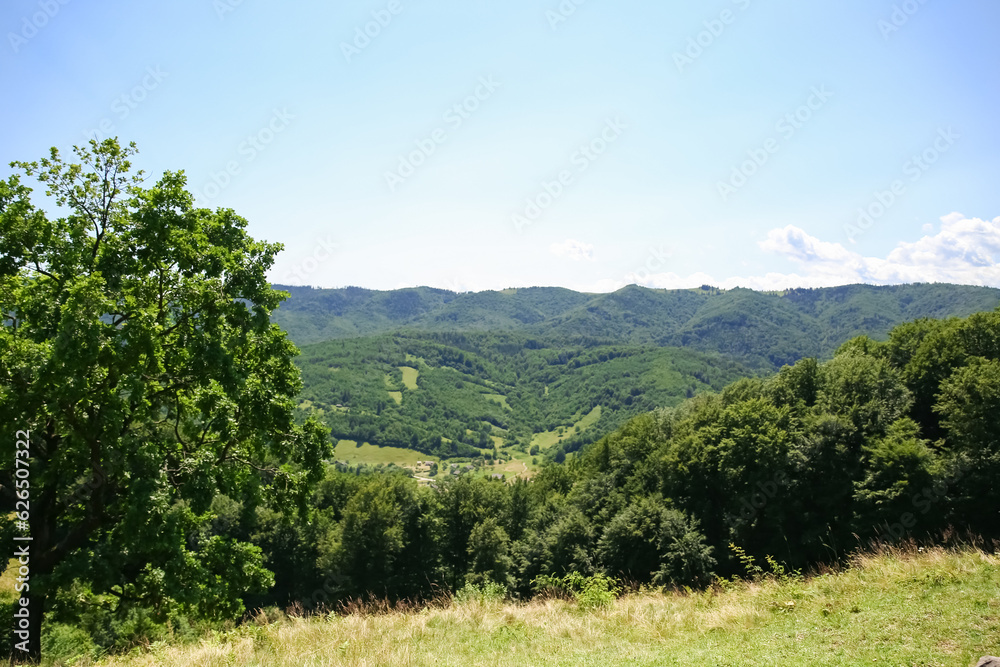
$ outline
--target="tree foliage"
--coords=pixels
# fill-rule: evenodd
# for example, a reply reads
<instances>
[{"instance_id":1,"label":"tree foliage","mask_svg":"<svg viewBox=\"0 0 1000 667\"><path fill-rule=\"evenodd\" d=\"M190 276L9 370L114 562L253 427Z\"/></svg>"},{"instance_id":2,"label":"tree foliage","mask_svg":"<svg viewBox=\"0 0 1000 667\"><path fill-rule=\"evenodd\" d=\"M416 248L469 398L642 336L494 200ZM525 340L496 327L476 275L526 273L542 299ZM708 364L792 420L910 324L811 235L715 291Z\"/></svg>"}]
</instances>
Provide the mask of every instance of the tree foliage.
<instances>
[{"instance_id":1,"label":"tree foliage","mask_svg":"<svg viewBox=\"0 0 1000 667\"><path fill-rule=\"evenodd\" d=\"M48 597L79 582L120 613L136 605L172 611L198 618L233 618L243 611L242 595L272 583L259 548L224 535L204 535L199 528L212 519L212 500L219 492L239 501L250 516L261 504L305 506L310 483L322 478L321 460L329 448L327 436L317 423L295 424L293 398L302 385L292 360L296 348L268 318L283 296L270 288L265 275L281 245L255 241L246 232L247 222L230 210L195 209L182 172L168 172L149 187L129 163L136 150L110 140L75 151L80 163L67 163L55 149L41 162L13 163L24 175L36 178L64 217L53 218L32 201L32 190L15 174L0 187L0 424L31 432L30 503L32 651L37 658L39 631ZM0 489L12 503L15 489L13 447L4 447ZM14 528L5 516L5 535Z\"/></svg>"}]
</instances>

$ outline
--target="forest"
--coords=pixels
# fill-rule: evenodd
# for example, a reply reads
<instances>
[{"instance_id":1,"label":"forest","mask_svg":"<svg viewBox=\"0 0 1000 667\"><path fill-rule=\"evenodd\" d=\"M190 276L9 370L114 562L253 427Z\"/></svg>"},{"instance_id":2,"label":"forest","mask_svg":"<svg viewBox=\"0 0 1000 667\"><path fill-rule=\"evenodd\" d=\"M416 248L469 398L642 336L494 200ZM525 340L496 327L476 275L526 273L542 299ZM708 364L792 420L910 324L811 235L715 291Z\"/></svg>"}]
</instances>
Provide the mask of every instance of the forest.
<instances>
[{"instance_id":1,"label":"forest","mask_svg":"<svg viewBox=\"0 0 1000 667\"><path fill-rule=\"evenodd\" d=\"M540 575L605 574L632 582L695 587L738 570L730 543L762 561L769 555L792 569L836 561L869 542L937 535L947 529L996 537L1000 495L995 481L1000 463L1000 430L995 416L1000 405L1000 311L959 319L914 321L894 328L884 343L860 336L844 344L828 362L807 358L764 378L741 379L716 392L635 417L564 465L549 465L530 483L465 478L433 488L421 488L401 475L387 480L329 471L314 497L315 523L286 525L281 544L298 544L299 561L274 568L280 572L313 573L311 577L278 578L278 587L294 597L305 597L328 576L336 574L338 595L421 596L438 586L455 589L469 582L496 581L518 595L530 595L532 581ZM267 554L280 542L259 542Z\"/></svg>"},{"instance_id":2,"label":"forest","mask_svg":"<svg viewBox=\"0 0 1000 667\"><path fill-rule=\"evenodd\" d=\"M152 185L129 164L136 147L110 140L75 149L79 164L67 163L56 149L39 162L13 164L73 214L50 219L17 174L0 183L0 419L17 437L2 453L0 492L12 508L0 523L2 539L23 549L5 570L0 612L23 637L29 661L67 648L96 656L162 640L192 639L279 610L337 613L362 602L413 606L483 591L516 601L580 589L604 596L642 586L695 592L747 571L748 561L784 574L844 562L859 550L906 540L996 540L1000 505L1000 316L994 290L944 285L792 291L781 295L709 288L676 292L628 289L598 298L558 289L556 314L545 291L526 290L537 311L531 316L515 294L435 295L444 301L472 301L498 318L510 307L548 332L455 317L451 332L415 324L409 332L370 302L361 306L379 326L297 347L298 329L271 321L286 295L266 279L280 245L250 238L246 221L231 210L196 208L182 172L166 172ZM473 474L417 479L410 470L338 464L334 453L346 436L408 447L440 458L531 449L554 428L533 474L507 480ZM775 307L795 320L829 321L829 334L775 327ZM877 309L883 315L869 335L857 335ZM334 307L322 326L344 327ZM16 633L7 633L1 650L12 652Z\"/></svg>"},{"instance_id":3,"label":"forest","mask_svg":"<svg viewBox=\"0 0 1000 667\"><path fill-rule=\"evenodd\" d=\"M591 428L573 433L540 454L549 460L574 451L623 424L628 418L664 406L674 406L684 399L707 390L719 390L729 382L752 373L746 365L718 353L634 345L574 345L558 339L528 338L519 334L401 333L393 335L335 340L306 346L297 361L303 377L302 414L318 415L331 428L334 438L417 450L440 458L475 457L507 448L531 453L533 435L562 428L572 431L580 418L599 407L600 418ZM412 373L416 380L408 387L402 373Z\"/></svg>"},{"instance_id":4,"label":"forest","mask_svg":"<svg viewBox=\"0 0 1000 667\"><path fill-rule=\"evenodd\" d=\"M302 372L303 389L299 397L300 414L318 416L332 431L335 440L409 449L444 460L529 454L534 461L559 460L620 427L630 418L722 387L741 377L762 377L802 358L829 359L840 345L859 333L883 339L894 325L921 318L965 316L996 307L1000 290L973 286L915 284L879 287L862 285L768 293L737 289L653 290L632 286L610 294L590 295L557 288L534 288L462 294L420 287L383 292L353 288L335 290L277 286L291 294L271 316L302 349L296 363ZM580 420L590 413L597 419L581 428Z\"/></svg>"},{"instance_id":5,"label":"forest","mask_svg":"<svg viewBox=\"0 0 1000 667\"><path fill-rule=\"evenodd\" d=\"M352 599L420 600L469 587L500 586L509 596L526 599L568 576L607 577L629 586L702 587L743 570L746 556L784 572L840 562L859 549L913 538L946 540L973 534L996 540L1000 495L996 482L1000 467L1000 311L960 319L920 320L895 327L885 342L861 336L847 342L825 363L809 357L766 377L740 379L715 392L636 416L562 465L550 464L531 480L508 483L469 475L423 487L405 474L344 472L330 466L304 507L248 512L239 499L217 493L199 531L202 537L234 539L252 544L266 570L253 593L238 595L229 611L296 604L306 609L328 609ZM185 625L185 606L163 600L132 607L122 598L112 613L109 598L81 584L60 592L52 611L57 628L74 626L102 645L124 642L136 631L151 632L160 624Z\"/></svg>"}]
</instances>

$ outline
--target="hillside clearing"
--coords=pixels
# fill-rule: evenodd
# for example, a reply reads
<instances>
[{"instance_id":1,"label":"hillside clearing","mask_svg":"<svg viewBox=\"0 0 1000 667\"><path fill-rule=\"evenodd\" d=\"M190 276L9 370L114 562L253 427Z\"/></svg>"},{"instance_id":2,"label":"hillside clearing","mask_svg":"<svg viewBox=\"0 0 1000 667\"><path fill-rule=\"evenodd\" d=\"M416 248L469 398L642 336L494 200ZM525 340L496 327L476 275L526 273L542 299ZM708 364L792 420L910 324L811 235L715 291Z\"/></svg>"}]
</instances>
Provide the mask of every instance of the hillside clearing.
<instances>
[{"instance_id":1,"label":"hillside clearing","mask_svg":"<svg viewBox=\"0 0 1000 667\"><path fill-rule=\"evenodd\" d=\"M601 406L596 406L587 414L582 417L571 426L567 427L562 427L554 431L548 431L537 433L532 437L531 445L537 445L543 451L575 435L577 429L582 432L597 422L600 418L602 410Z\"/></svg>"},{"instance_id":2,"label":"hillside clearing","mask_svg":"<svg viewBox=\"0 0 1000 667\"><path fill-rule=\"evenodd\" d=\"M393 463L399 466L412 466L421 460L438 460L436 457L413 450L386 446L380 447L365 443L358 446L356 441L346 440L339 440L335 449L334 456L335 460L345 461L349 464L365 464L372 465Z\"/></svg>"},{"instance_id":3,"label":"hillside clearing","mask_svg":"<svg viewBox=\"0 0 1000 667\"><path fill-rule=\"evenodd\" d=\"M402 373L402 380L405 387L410 391L417 390L418 386L417 381L419 373L417 369L410 367L402 366L398 368Z\"/></svg>"},{"instance_id":4,"label":"hillside clearing","mask_svg":"<svg viewBox=\"0 0 1000 667\"><path fill-rule=\"evenodd\" d=\"M507 401L506 395L493 393L494 394L485 393L482 395L486 398L499 404L506 409L510 410L511 408Z\"/></svg>"}]
</instances>

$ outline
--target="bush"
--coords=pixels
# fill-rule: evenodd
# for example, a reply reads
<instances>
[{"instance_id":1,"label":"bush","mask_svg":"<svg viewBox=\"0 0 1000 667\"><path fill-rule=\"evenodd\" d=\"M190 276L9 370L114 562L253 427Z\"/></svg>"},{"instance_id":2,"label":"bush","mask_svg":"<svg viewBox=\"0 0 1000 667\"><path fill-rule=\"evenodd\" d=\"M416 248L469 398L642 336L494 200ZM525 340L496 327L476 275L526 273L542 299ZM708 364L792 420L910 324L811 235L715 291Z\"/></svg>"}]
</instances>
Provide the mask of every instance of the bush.
<instances>
[{"instance_id":1,"label":"bush","mask_svg":"<svg viewBox=\"0 0 1000 667\"><path fill-rule=\"evenodd\" d=\"M464 605L476 603L481 604L499 603L507 597L507 586L490 581L486 581L480 584L468 583L453 596L453 602L458 605Z\"/></svg>"},{"instance_id":2,"label":"bush","mask_svg":"<svg viewBox=\"0 0 1000 667\"><path fill-rule=\"evenodd\" d=\"M600 573L590 576L585 576L577 572L572 572L560 578L552 575L541 575L532 580L532 586L536 592L549 594L556 593L561 593L576 601L581 609L590 609L609 606L621 590L619 583L616 579Z\"/></svg>"},{"instance_id":3,"label":"bush","mask_svg":"<svg viewBox=\"0 0 1000 667\"><path fill-rule=\"evenodd\" d=\"M51 664L65 664L70 665L87 658L96 660L99 652L91 637L84 629L61 623L53 623L46 627L41 638L42 652L47 662Z\"/></svg>"},{"instance_id":4,"label":"bush","mask_svg":"<svg viewBox=\"0 0 1000 667\"><path fill-rule=\"evenodd\" d=\"M766 555L765 559L768 564L770 572L755 563L755 559L742 548L730 542L729 547L746 572L746 578L755 582L766 580L773 580L783 582L801 581L803 577L801 570L789 571L787 566L770 555ZM738 578L734 574L733 581Z\"/></svg>"}]
</instances>

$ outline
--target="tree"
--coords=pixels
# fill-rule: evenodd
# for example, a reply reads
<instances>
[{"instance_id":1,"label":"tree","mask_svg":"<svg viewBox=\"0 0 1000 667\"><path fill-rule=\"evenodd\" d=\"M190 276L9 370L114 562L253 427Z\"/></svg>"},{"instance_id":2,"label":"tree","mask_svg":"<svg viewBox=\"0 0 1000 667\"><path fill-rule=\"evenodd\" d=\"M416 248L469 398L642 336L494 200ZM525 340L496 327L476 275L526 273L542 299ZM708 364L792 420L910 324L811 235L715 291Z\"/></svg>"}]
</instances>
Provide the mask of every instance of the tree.
<instances>
[{"instance_id":1,"label":"tree","mask_svg":"<svg viewBox=\"0 0 1000 667\"><path fill-rule=\"evenodd\" d=\"M74 150L81 163L69 165L54 148L46 160L11 165L42 183L66 217L52 218L35 204L19 173L0 185L0 424L30 432L30 554L30 658L38 661L46 600L56 589L80 580L97 593L112 594L119 607L165 602L191 616L219 619L239 615L242 594L270 585L272 575L262 567L260 549L244 542L198 530L211 519L211 503L219 492L240 503L249 517L261 506L305 508L309 486L322 475L322 458L330 454L329 436L316 422L294 423L292 399L301 386L292 359L297 350L268 316L287 294L272 290L265 275L281 245L255 241L246 232L247 222L231 210L195 208L183 172L167 172L150 188L128 162L136 150L113 139ZM15 494L12 432L4 435L0 493L12 503ZM4 534L13 535L14 524L4 517Z\"/></svg>"},{"instance_id":2,"label":"tree","mask_svg":"<svg viewBox=\"0 0 1000 667\"><path fill-rule=\"evenodd\" d=\"M875 534L887 535L895 523L901 523L901 517L915 514L914 496L933 484L936 460L929 443L920 438L919 426L911 418L903 418L892 424L886 436L865 447L866 471L865 478L856 483L855 532L865 537ZM906 520L905 528L916 527L910 520ZM927 524L918 528L926 533ZM928 523L927 518L921 518L924 524Z\"/></svg>"},{"instance_id":3,"label":"tree","mask_svg":"<svg viewBox=\"0 0 1000 667\"><path fill-rule=\"evenodd\" d=\"M410 478L399 474L382 474L361 477L350 496L343 505L339 522L329 526L320 539L317 565L327 578L341 583L336 594L369 595L398 599L405 597L413 599L426 595L430 587L440 582L439 553L443 535L436 495L431 489L421 488Z\"/></svg>"},{"instance_id":4,"label":"tree","mask_svg":"<svg viewBox=\"0 0 1000 667\"><path fill-rule=\"evenodd\" d=\"M494 518L499 526L505 530L510 527L507 521L509 514L510 496L508 487L501 482L470 476L463 476L447 487L441 498L441 515L444 527L442 546L443 561L450 577L450 584L457 589L463 585L471 564L475 558L480 557L479 551L470 548L470 538L476 527L490 517Z\"/></svg>"},{"instance_id":5,"label":"tree","mask_svg":"<svg viewBox=\"0 0 1000 667\"><path fill-rule=\"evenodd\" d=\"M510 555L510 542L508 534L499 524L497 518L491 516L484 519L473 528L469 537L467 550L470 558L470 566L466 579L467 583L482 584L491 581L509 587L513 582L512 572L513 568L513 561Z\"/></svg>"},{"instance_id":6,"label":"tree","mask_svg":"<svg viewBox=\"0 0 1000 667\"><path fill-rule=\"evenodd\" d=\"M794 502L785 485L791 477L799 457L796 446L801 435L801 426L792 409L786 406L779 407L764 398L746 398L721 409L721 401L706 399L698 403L692 415L675 426L677 434L663 458L664 496L673 499L679 508L700 520L709 543L719 545L732 541L748 545L748 549L774 554L786 544L785 521L795 511L789 505Z\"/></svg>"},{"instance_id":7,"label":"tree","mask_svg":"<svg viewBox=\"0 0 1000 667\"><path fill-rule=\"evenodd\" d=\"M938 400L934 408L941 417L941 423L945 430L955 475L963 476L957 490L960 516L977 530L987 534L995 531L1000 507L1000 435L997 416L1000 411L1000 360L973 357L966 366L957 370L941 384Z\"/></svg>"},{"instance_id":8,"label":"tree","mask_svg":"<svg viewBox=\"0 0 1000 667\"><path fill-rule=\"evenodd\" d=\"M320 568L351 578L352 587L362 591L377 590L384 595L387 584L406 545L405 516L406 508L400 506L400 492L405 492L398 480L390 477L387 483L372 476L365 481L344 507L344 518L326 537L320 548Z\"/></svg>"},{"instance_id":9,"label":"tree","mask_svg":"<svg viewBox=\"0 0 1000 667\"><path fill-rule=\"evenodd\" d=\"M857 351L865 338L859 338L844 346L832 360L823 365L821 372L822 383L817 402L822 410L845 417L854 425L863 437L882 437L892 423L906 414L912 403L912 395L905 385L901 373L883 358Z\"/></svg>"}]
</instances>

